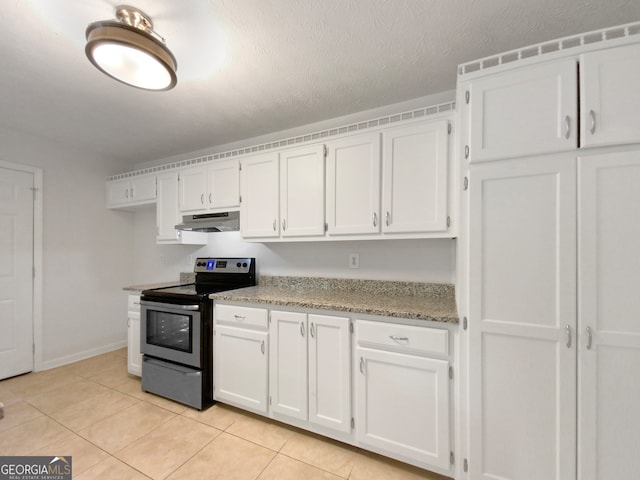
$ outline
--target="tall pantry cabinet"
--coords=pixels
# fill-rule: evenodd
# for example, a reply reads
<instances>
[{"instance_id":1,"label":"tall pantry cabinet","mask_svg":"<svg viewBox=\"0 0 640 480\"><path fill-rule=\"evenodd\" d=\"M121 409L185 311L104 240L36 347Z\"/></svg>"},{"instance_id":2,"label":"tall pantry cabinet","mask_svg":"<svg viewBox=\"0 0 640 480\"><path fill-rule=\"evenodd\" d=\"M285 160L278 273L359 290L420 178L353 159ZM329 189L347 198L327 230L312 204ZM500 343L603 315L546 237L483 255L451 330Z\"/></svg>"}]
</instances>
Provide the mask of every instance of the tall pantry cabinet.
<instances>
[{"instance_id":1,"label":"tall pantry cabinet","mask_svg":"<svg viewBox=\"0 0 640 480\"><path fill-rule=\"evenodd\" d=\"M637 252L640 227L640 48L625 38L567 50L565 55L558 54L480 70L460 76L458 87L463 175L466 179L463 201L467 217L460 240L467 276L464 333L468 347L466 397L463 408L466 425L465 468L469 479L550 480L612 480L635 477L640 469L640 457L635 451L640 441L640 381L640 297L635 290L640 283L640 256Z\"/></svg>"}]
</instances>

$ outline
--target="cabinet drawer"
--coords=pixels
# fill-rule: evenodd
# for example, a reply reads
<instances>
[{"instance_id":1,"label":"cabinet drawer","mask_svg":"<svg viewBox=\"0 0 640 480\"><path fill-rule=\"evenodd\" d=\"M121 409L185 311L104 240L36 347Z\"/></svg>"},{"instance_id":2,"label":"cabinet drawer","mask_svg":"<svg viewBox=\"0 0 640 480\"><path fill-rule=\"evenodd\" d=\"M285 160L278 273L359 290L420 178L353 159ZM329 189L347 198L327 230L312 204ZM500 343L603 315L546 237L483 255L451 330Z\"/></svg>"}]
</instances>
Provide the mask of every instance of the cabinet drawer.
<instances>
[{"instance_id":1,"label":"cabinet drawer","mask_svg":"<svg viewBox=\"0 0 640 480\"><path fill-rule=\"evenodd\" d=\"M387 323L357 320L357 341L359 345L366 345L405 351L432 354L449 355L449 347L448 330Z\"/></svg>"},{"instance_id":2,"label":"cabinet drawer","mask_svg":"<svg viewBox=\"0 0 640 480\"><path fill-rule=\"evenodd\" d=\"M231 305L215 305L215 318L216 322L230 323L239 326L244 325L254 327L268 328L268 318L267 309L248 307L243 307Z\"/></svg>"},{"instance_id":3,"label":"cabinet drawer","mask_svg":"<svg viewBox=\"0 0 640 480\"><path fill-rule=\"evenodd\" d=\"M128 311L139 312L140 312L140 296L138 295L134 295L130 294L129 296L128 294Z\"/></svg>"}]
</instances>

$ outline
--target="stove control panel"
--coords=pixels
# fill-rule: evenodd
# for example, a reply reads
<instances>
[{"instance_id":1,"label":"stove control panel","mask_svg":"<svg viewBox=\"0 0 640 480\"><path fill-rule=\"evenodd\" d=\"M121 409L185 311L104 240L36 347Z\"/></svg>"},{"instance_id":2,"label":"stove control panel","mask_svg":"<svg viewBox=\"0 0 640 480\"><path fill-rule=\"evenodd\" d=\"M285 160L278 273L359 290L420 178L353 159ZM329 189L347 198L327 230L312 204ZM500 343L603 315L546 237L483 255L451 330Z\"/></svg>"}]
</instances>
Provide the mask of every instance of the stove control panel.
<instances>
[{"instance_id":1,"label":"stove control panel","mask_svg":"<svg viewBox=\"0 0 640 480\"><path fill-rule=\"evenodd\" d=\"M251 269L253 258L197 258L195 263L194 272L197 273L248 273Z\"/></svg>"}]
</instances>

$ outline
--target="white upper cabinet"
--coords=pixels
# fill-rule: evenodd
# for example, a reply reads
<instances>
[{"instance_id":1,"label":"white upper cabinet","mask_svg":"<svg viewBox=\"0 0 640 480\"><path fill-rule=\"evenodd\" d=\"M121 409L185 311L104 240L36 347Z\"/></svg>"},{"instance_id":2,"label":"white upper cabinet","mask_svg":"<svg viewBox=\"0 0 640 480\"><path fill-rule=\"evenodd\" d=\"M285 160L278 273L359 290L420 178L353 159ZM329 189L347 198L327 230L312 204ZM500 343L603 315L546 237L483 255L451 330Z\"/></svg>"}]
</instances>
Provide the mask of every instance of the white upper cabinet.
<instances>
[{"instance_id":1,"label":"white upper cabinet","mask_svg":"<svg viewBox=\"0 0 640 480\"><path fill-rule=\"evenodd\" d=\"M158 194L156 206L156 221L157 225L156 232L156 239L158 243L177 241L178 235L178 231L173 227L181 222L181 217L178 204L178 171L173 171L159 174L157 178Z\"/></svg>"},{"instance_id":2,"label":"white upper cabinet","mask_svg":"<svg viewBox=\"0 0 640 480\"><path fill-rule=\"evenodd\" d=\"M581 56L581 110L583 118L581 126L581 146L598 146L633 143L640 142L640 44L587 53Z\"/></svg>"},{"instance_id":3,"label":"white upper cabinet","mask_svg":"<svg viewBox=\"0 0 640 480\"><path fill-rule=\"evenodd\" d=\"M241 206L240 211L241 233L244 238L258 237L276 237L280 236L279 175L279 152L270 152L246 157L241 160Z\"/></svg>"},{"instance_id":4,"label":"white upper cabinet","mask_svg":"<svg viewBox=\"0 0 640 480\"><path fill-rule=\"evenodd\" d=\"M178 171L169 171L157 175L156 225L156 242L159 244L188 244L207 245L207 234L203 232L181 231L175 229L175 225L181 223L182 217L179 210L178 191L179 187L178 176Z\"/></svg>"},{"instance_id":5,"label":"white upper cabinet","mask_svg":"<svg viewBox=\"0 0 640 480\"><path fill-rule=\"evenodd\" d=\"M179 209L181 213L203 212L206 208L205 198L206 196L206 167L202 165L200 166L187 168L180 170L179 183Z\"/></svg>"},{"instance_id":6,"label":"white upper cabinet","mask_svg":"<svg viewBox=\"0 0 640 480\"><path fill-rule=\"evenodd\" d=\"M280 190L281 232L283 237L310 236L323 236L325 224L325 168L324 145L312 145L307 147L282 151L280 155Z\"/></svg>"},{"instance_id":7,"label":"white upper cabinet","mask_svg":"<svg viewBox=\"0 0 640 480\"><path fill-rule=\"evenodd\" d=\"M135 177L107 182L107 208L115 208L154 203L156 198L156 175L143 175Z\"/></svg>"},{"instance_id":8,"label":"white upper cabinet","mask_svg":"<svg viewBox=\"0 0 640 480\"><path fill-rule=\"evenodd\" d=\"M359 135L345 138L327 143L328 150L327 163L327 219L329 235L371 234L380 232L380 193L381 137L380 132L367 135Z\"/></svg>"},{"instance_id":9,"label":"white upper cabinet","mask_svg":"<svg viewBox=\"0 0 640 480\"><path fill-rule=\"evenodd\" d=\"M437 121L399 127L383 131L383 167L382 200L383 209L382 232L389 233L437 232L447 230L448 167L448 120Z\"/></svg>"},{"instance_id":10,"label":"white upper cabinet","mask_svg":"<svg viewBox=\"0 0 640 480\"><path fill-rule=\"evenodd\" d=\"M472 81L465 92L469 105L469 143L465 145L463 154L471 163L529 155L572 150L578 146L577 89L577 60L569 59L504 72Z\"/></svg>"},{"instance_id":11,"label":"white upper cabinet","mask_svg":"<svg viewBox=\"0 0 640 480\"><path fill-rule=\"evenodd\" d=\"M180 171L179 194L179 209L182 214L212 212L233 209L237 210L239 205L239 161L235 159L187 168Z\"/></svg>"}]
</instances>

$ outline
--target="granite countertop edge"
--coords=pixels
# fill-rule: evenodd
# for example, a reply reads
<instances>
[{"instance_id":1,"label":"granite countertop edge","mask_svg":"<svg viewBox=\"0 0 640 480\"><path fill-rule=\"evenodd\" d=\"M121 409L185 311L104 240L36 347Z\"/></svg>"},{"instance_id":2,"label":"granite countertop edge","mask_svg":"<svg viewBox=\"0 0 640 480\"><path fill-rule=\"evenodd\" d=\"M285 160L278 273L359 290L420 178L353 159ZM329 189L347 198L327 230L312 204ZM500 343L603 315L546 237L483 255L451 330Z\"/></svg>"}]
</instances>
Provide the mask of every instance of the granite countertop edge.
<instances>
[{"instance_id":1,"label":"granite countertop edge","mask_svg":"<svg viewBox=\"0 0 640 480\"><path fill-rule=\"evenodd\" d=\"M459 323L455 302L453 285L404 282L367 281L359 280L351 283L347 280L338 279L337 289L329 279L312 279L308 281L303 277L287 277L296 280L289 282L279 280L273 281L261 277L259 285L230 291L213 294L209 297L216 300L265 304L287 307L293 307L334 311L455 324Z\"/></svg>"}]
</instances>

